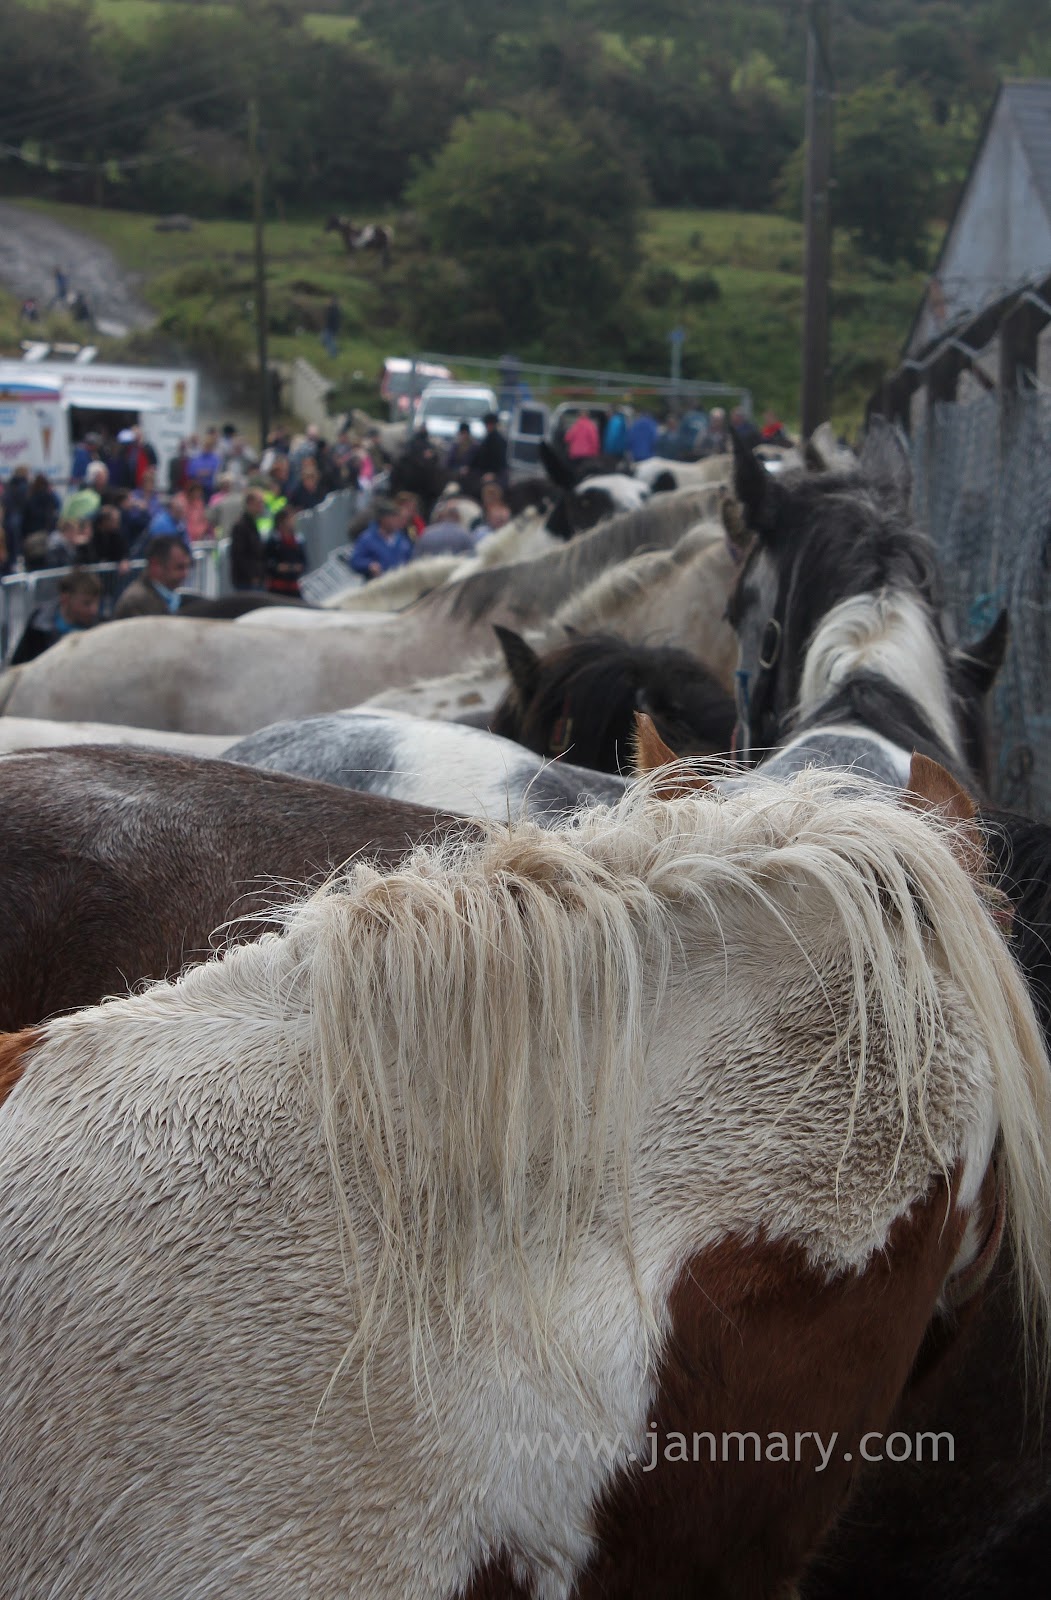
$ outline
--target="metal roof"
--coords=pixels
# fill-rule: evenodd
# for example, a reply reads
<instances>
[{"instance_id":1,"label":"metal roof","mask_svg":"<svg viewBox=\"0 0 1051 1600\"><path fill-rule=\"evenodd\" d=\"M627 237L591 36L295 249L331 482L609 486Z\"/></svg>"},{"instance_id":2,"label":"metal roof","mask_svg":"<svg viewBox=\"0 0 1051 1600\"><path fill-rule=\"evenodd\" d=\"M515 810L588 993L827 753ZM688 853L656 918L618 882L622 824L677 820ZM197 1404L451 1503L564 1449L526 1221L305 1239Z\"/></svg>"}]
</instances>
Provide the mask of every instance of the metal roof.
<instances>
[{"instance_id":1,"label":"metal roof","mask_svg":"<svg viewBox=\"0 0 1051 1600\"><path fill-rule=\"evenodd\" d=\"M1051 218L1051 79L1007 80L1002 87L1002 97L1010 116L1030 169L1036 190L1045 211Z\"/></svg>"}]
</instances>

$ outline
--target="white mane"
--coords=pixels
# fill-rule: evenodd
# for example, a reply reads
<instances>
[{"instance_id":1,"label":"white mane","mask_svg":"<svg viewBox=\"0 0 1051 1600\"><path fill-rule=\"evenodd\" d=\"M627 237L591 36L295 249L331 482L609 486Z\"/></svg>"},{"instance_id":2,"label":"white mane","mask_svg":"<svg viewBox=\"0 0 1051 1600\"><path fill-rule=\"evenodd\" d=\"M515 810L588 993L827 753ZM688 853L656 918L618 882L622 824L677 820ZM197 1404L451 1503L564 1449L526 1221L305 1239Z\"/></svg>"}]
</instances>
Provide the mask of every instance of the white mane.
<instances>
[{"instance_id":1,"label":"white mane","mask_svg":"<svg viewBox=\"0 0 1051 1600\"><path fill-rule=\"evenodd\" d=\"M944 657L926 608L911 594L884 592L852 596L833 607L820 623L806 651L798 709L803 716L814 708L835 688L858 672L868 671L887 679L920 706L944 748L963 760L946 676Z\"/></svg>"},{"instance_id":2,"label":"white mane","mask_svg":"<svg viewBox=\"0 0 1051 1600\"><path fill-rule=\"evenodd\" d=\"M579 593L569 598L557 611L553 620L554 627L572 627L584 632L603 628L625 607L658 585L670 581L699 555L724 538L721 524L702 522L693 527L671 548L643 552L610 568Z\"/></svg>"},{"instance_id":3,"label":"white mane","mask_svg":"<svg viewBox=\"0 0 1051 1600\"><path fill-rule=\"evenodd\" d=\"M1018 970L937 825L829 774L807 773L792 783L658 802L645 782L615 808L595 808L555 834L524 823L418 850L390 876L361 864L289 913L285 933L239 949L141 997L49 1025L54 1044L100 1019L93 1049L109 1054L123 1020L129 1045L199 1077L201 1061L184 1066L189 1026L224 1017L212 1044L224 1061L302 1062L314 1091L359 1312L349 1355L362 1364L392 1321L409 1340L414 1371L425 1370L440 1326L456 1348L479 1321L519 1327L544 1361L564 1359L556 1333L560 1297L596 1236L631 1271L653 1332L661 1295L651 1272L674 1269L680 1256L736 1231L794 1239L828 1272L862 1265L884 1243L892 1220L926 1192L932 1173L964 1163L969 1192L981 1181L996 1112L1020 1269L1046 1307L1051 1291L1051 1179L1046 1152L1051 1090L1040 1034ZM637 1270L641 1217L665 1195L659 1262ZM689 1217L670 1199L685 1183L705 1200Z\"/></svg>"}]
</instances>

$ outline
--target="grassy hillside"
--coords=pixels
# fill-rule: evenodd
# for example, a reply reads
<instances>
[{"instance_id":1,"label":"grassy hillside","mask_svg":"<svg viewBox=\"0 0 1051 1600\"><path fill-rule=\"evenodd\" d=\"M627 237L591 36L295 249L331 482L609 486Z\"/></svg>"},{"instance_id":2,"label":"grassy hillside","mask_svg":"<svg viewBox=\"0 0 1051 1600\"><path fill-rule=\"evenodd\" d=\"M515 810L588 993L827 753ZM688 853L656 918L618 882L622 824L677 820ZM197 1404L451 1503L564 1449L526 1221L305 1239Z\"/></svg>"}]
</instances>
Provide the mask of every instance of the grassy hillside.
<instances>
[{"instance_id":1,"label":"grassy hillside","mask_svg":"<svg viewBox=\"0 0 1051 1600\"><path fill-rule=\"evenodd\" d=\"M685 327L684 376L747 385L759 410L773 406L792 425L797 421L802 297L802 229L784 218L736 213L658 210L648 213L645 241L647 264L640 281L639 317L655 330ZM266 227L271 354L285 360L302 353L337 383L340 403L377 404L375 382L386 354L411 352L409 285L426 281L427 260L412 238L411 224L399 216L394 264L385 275L374 257L347 258L339 241L316 220L273 222ZM190 234L157 234L150 216L42 203L41 210L104 241L126 265L142 275L142 295L159 314L159 337L181 348L233 387L251 371L254 349L252 232L248 222L200 222ZM832 298L832 410L837 428L852 431L883 368L893 365L923 285L923 275L903 272L878 276L837 239ZM340 299L344 331L338 359L325 356L318 337L325 305L333 293ZM0 305L0 348L15 351L19 332L10 299ZM106 354L147 358L158 336L138 335L121 346L106 345ZM557 348L518 353L558 364ZM131 7L141 0L106 0Z\"/></svg>"}]
</instances>

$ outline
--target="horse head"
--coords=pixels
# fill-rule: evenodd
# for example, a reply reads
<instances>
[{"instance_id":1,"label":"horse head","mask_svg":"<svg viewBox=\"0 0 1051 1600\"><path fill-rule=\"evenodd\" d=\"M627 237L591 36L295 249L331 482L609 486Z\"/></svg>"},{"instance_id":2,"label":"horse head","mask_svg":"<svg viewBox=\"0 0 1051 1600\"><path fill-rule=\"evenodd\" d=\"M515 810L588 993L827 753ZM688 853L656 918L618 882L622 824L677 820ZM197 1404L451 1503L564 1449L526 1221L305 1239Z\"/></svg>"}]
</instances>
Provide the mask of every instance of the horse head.
<instances>
[{"instance_id":1,"label":"horse head","mask_svg":"<svg viewBox=\"0 0 1051 1600\"><path fill-rule=\"evenodd\" d=\"M743 755L774 747L795 719L848 678L880 671L901 694L911 694L944 759L963 761L977 746L981 697L1002 654L1002 623L966 652L955 652L949 640L933 548L909 519L907 481L895 443L887 442L891 458L870 459L869 471L793 473L773 478L751 452L735 444L735 490L740 507L742 568L726 613L739 638L737 747ZM894 635L894 647L879 642Z\"/></svg>"}]
</instances>

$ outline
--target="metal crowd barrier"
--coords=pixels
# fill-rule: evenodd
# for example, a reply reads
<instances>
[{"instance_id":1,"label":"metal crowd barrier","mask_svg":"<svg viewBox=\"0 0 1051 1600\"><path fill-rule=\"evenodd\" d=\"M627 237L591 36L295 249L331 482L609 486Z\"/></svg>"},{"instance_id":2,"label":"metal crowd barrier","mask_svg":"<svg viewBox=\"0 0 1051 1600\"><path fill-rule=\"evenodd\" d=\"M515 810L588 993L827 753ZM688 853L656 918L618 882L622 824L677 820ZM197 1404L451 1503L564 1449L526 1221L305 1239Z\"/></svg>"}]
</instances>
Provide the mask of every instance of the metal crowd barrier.
<instances>
[{"instance_id":1,"label":"metal crowd barrier","mask_svg":"<svg viewBox=\"0 0 1051 1600\"><path fill-rule=\"evenodd\" d=\"M62 578L77 569L98 575L103 589L100 618L108 619L121 592L146 565L145 559L120 563L87 564L79 569L67 566L41 569L13 574L0 580L0 661L6 662L18 643L29 619L35 609L58 598ZM228 541L200 541L192 548L192 567L184 588L212 599L230 591Z\"/></svg>"},{"instance_id":2,"label":"metal crowd barrier","mask_svg":"<svg viewBox=\"0 0 1051 1600\"><path fill-rule=\"evenodd\" d=\"M0 579L0 660L5 663L19 641L30 616L38 606L57 599L61 579L74 568L54 567L19 573ZM349 525L366 497L356 489L341 489L329 495L317 508L299 513L295 523L305 542L310 576L325 568L332 553L347 543ZM228 538L215 541L198 541L191 547L193 566L185 587L211 599L232 592ZM90 564L81 569L98 574L103 586L101 618L108 618L124 586L146 565L142 559L124 564L123 572L115 563ZM304 597L316 603L329 592L330 584L322 577L318 596L311 594L309 581L303 589ZM341 562L340 587L351 587L357 578Z\"/></svg>"}]
</instances>

